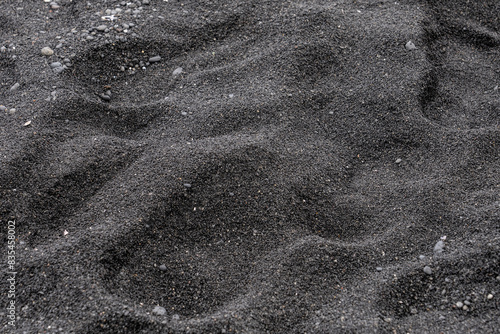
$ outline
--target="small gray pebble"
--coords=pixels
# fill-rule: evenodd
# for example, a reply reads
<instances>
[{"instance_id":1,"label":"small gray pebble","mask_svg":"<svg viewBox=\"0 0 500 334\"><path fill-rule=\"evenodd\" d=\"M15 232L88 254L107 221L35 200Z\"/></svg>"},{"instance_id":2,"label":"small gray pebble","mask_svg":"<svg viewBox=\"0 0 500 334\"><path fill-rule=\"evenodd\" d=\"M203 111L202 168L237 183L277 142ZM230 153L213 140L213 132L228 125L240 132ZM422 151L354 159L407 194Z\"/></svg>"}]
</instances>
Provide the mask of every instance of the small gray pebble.
<instances>
[{"instance_id":1,"label":"small gray pebble","mask_svg":"<svg viewBox=\"0 0 500 334\"><path fill-rule=\"evenodd\" d=\"M184 187L189 188L191 188L192 185L188 183L184 183Z\"/></svg>"},{"instance_id":2,"label":"small gray pebble","mask_svg":"<svg viewBox=\"0 0 500 334\"><path fill-rule=\"evenodd\" d=\"M0 105L0 111L6 111L7 109L8 108L2 105Z\"/></svg>"},{"instance_id":3,"label":"small gray pebble","mask_svg":"<svg viewBox=\"0 0 500 334\"><path fill-rule=\"evenodd\" d=\"M465 305L463 303L459 301L459 302L456 303L456 306L459 308L461 308Z\"/></svg>"},{"instance_id":4,"label":"small gray pebble","mask_svg":"<svg viewBox=\"0 0 500 334\"><path fill-rule=\"evenodd\" d=\"M106 25L99 25L96 29L99 31L103 32L104 31L108 28L107 27Z\"/></svg>"},{"instance_id":5,"label":"small gray pebble","mask_svg":"<svg viewBox=\"0 0 500 334\"><path fill-rule=\"evenodd\" d=\"M384 269L381 267L376 267L377 272L378 271L382 271Z\"/></svg>"},{"instance_id":6,"label":"small gray pebble","mask_svg":"<svg viewBox=\"0 0 500 334\"><path fill-rule=\"evenodd\" d=\"M156 56L149 58L149 62L152 63L157 62L161 60L161 56L157 55L159 56Z\"/></svg>"},{"instance_id":7,"label":"small gray pebble","mask_svg":"<svg viewBox=\"0 0 500 334\"><path fill-rule=\"evenodd\" d=\"M423 270L424 272L425 273L429 275L433 274L432 273L432 269L428 266L425 266Z\"/></svg>"},{"instance_id":8,"label":"small gray pebble","mask_svg":"<svg viewBox=\"0 0 500 334\"><path fill-rule=\"evenodd\" d=\"M19 83L15 83L10 89L10 91L14 91L18 89L20 85Z\"/></svg>"},{"instance_id":9,"label":"small gray pebble","mask_svg":"<svg viewBox=\"0 0 500 334\"><path fill-rule=\"evenodd\" d=\"M425 255L419 255L419 259L421 260L425 259Z\"/></svg>"},{"instance_id":10,"label":"small gray pebble","mask_svg":"<svg viewBox=\"0 0 500 334\"><path fill-rule=\"evenodd\" d=\"M57 74L58 74L64 71L65 67L60 66L62 67L57 67L53 68L53 72Z\"/></svg>"},{"instance_id":11,"label":"small gray pebble","mask_svg":"<svg viewBox=\"0 0 500 334\"><path fill-rule=\"evenodd\" d=\"M174 77L175 76L181 74L183 72L183 68L181 67L176 68L173 72Z\"/></svg>"},{"instance_id":12,"label":"small gray pebble","mask_svg":"<svg viewBox=\"0 0 500 334\"><path fill-rule=\"evenodd\" d=\"M188 113L183 111L182 113L181 111L181 115L186 116L188 115Z\"/></svg>"},{"instance_id":13,"label":"small gray pebble","mask_svg":"<svg viewBox=\"0 0 500 334\"><path fill-rule=\"evenodd\" d=\"M105 94L100 95L100 97L105 101L110 101L111 99L111 97Z\"/></svg>"},{"instance_id":14,"label":"small gray pebble","mask_svg":"<svg viewBox=\"0 0 500 334\"><path fill-rule=\"evenodd\" d=\"M405 46L407 50L415 50L416 48L415 44L411 41L408 41Z\"/></svg>"},{"instance_id":15,"label":"small gray pebble","mask_svg":"<svg viewBox=\"0 0 500 334\"><path fill-rule=\"evenodd\" d=\"M157 315L161 316L166 314L166 310L165 308L160 306L156 306L153 310L153 313Z\"/></svg>"},{"instance_id":16,"label":"small gray pebble","mask_svg":"<svg viewBox=\"0 0 500 334\"><path fill-rule=\"evenodd\" d=\"M14 108L12 108L8 111L12 114L14 114L16 111L16 109Z\"/></svg>"},{"instance_id":17,"label":"small gray pebble","mask_svg":"<svg viewBox=\"0 0 500 334\"><path fill-rule=\"evenodd\" d=\"M5 46L1 46L3 47L0 47L0 52L6 52L6 50L7 50Z\"/></svg>"},{"instance_id":18,"label":"small gray pebble","mask_svg":"<svg viewBox=\"0 0 500 334\"><path fill-rule=\"evenodd\" d=\"M399 158L395 160L395 164L396 163L398 164L402 162L402 159Z\"/></svg>"},{"instance_id":19,"label":"small gray pebble","mask_svg":"<svg viewBox=\"0 0 500 334\"><path fill-rule=\"evenodd\" d=\"M470 306L471 304L472 303L468 300L465 300L464 303L465 305Z\"/></svg>"},{"instance_id":20,"label":"small gray pebble","mask_svg":"<svg viewBox=\"0 0 500 334\"><path fill-rule=\"evenodd\" d=\"M47 47L45 47L41 49L41 51L42 55L46 56L50 56L54 54L54 52L51 48Z\"/></svg>"},{"instance_id":21,"label":"small gray pebble","mask_svg":"<svg viewBox=\"0 0 500 334\"><path fill-rule=\"evenodd\" d=\"M174 314L172 317L172 320L177 321L181 318L180 317L178 314Z\"/></svg>"},{"instance_id":22,"label":"small gray pebble","mask_svg":"<svg viewBox=\"0 0 500 334\"><path fill-rule=\"evenodd\" d=\"M437 242L434 247L434 253L437 255L441 254L443 252L444 246L444 241L441 240Z\"/></svg>"},{"instance_id":23,"label":"small gray pebble","mask_svg":"<svg viewBox=\"0 0 500 334\"><path fill-rule=\"evenodd\" d=\"M55 68L60 67L63 65L59 62L52 62L51 64L50 62L50 67L54 69Z\"/></svg>"},{"instance_id":24,"label":"small gray pebble","mask_svg":"<svg viewBox=\"0 0 500 334\"><path fill-rule=\"evenodd\" d=\"M163 264L159 266L159 269L162 271L166 271L167 269L166 265Z\"/></svg>"}]
</instances>

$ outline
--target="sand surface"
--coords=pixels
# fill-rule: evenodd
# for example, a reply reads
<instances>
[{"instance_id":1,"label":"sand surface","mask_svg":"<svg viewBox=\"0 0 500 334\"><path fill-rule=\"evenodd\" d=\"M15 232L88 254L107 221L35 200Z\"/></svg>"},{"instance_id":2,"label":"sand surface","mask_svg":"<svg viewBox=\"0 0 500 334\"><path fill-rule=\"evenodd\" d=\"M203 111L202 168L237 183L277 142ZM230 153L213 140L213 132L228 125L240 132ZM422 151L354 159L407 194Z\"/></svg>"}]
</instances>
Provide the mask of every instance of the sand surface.
<instances>
[{"instance_id":1,"label":"sand surface","mask_svg":"<svg viewBox=\"0 0 500 334\"><path fill-rule=\"evenodd\" d=\"M326 0L293 1L59 0L53 4L38 0L2 0L0 11L0 213L2 244L0 333L495 333L500 327L500 4L497 0L410 1ZM15 312L6 308L14 301Z\"/></svg>"}]
</instances>

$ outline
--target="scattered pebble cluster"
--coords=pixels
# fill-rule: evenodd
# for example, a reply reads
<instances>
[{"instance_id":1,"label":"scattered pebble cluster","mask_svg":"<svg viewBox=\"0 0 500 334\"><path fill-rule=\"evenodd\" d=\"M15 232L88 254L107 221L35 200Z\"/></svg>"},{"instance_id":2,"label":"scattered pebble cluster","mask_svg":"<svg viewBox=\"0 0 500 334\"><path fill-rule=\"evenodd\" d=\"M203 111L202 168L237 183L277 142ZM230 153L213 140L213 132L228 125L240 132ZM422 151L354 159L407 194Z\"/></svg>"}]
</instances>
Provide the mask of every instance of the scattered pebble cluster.
<instances>
[{"instance_id":1,"label":"scattered pebble cluster","mask_svg":"<svg viewBox=\"0 0 500 334\"><path fill-rule=\"evenodd\" d=\"M48 43L40 46L40 56L46 58L48 68L57 75L72 67L76 56L72 49L74 44L94 42L98 45L113 45L117 42L126 42L132 39L136 39L140 36L134 31L139 24L145 22L146 13L149 19L154 17L156 10L151 4L149 0L130 0L112 3L109 8L98 8L103 5L88 1L84 2L85 10L92 10L96 19L89 22L89 26L83 29L74 28L62 31L54 38L53 43ZM140 70L146 70L147 66L161 61L162 57L157 54L148 55L139 54L132 56L125 61L117 62L119 72L131 75L135 74ZM47 18L55 18L72 4L70 0L60 0L56 1L44 0L42 6L46 11ZM0 44L0 53L13 60L17 58L15 51L16 47L13 43L6 45ZM112 96L111 89L106 90L97 94L103 101L110 101ZM34 40L41 40L40 36L46 35L48 31L40 30L33 36ZM16 108L9 108L0 104L0 111L6 111L12 114L16 112ZM174 70L173 76L179 75L184 70L180 67ZM17 90L21 84L17 83L10 88L12 92ZM45 100L55 99L54 94ZM159 14L157 18L163 18Z\"/></svg>"},{"instance_id":2,"label":"scattered pebble cluster","mask_svg":"<svg viewBox=\"0 0 500 334\"><path fill-rule=\"evenodd\" d=\"M464 278L457 276L448 276L444 278L444 280L439 279L439 281L444 284L438 288L434 285L439 285L437 280L435 279L439 277L433 277L439 269L434 270L430 265L435 264L434 260L442 256L445 250L445 246L446 236L442 236L436 243L433 248L433 256L418 255L418 259L427 264L423 266L422 270L430 279L433 282L430 286L443 296L441 300L441 309L451 308L452 309L469 312L474 310L476 305L482 302L490 301L495 298L495 292L484 289L475 289L466 294L461 296L457 295L458 289L454 288L454 285ZM416 314L419 312L417 308L412 306L409 310L411 314ZM384 271L384 267L376 267L375 269L380 272ZM385 318L384 321L388 322L392 322L393 318ZM496 281L500 282L500 275L496 277Z\"/></svg>"},{"instance_id":3,"label":"scattered pebble cluster","mask_svg":"<svg viewBox=\"0 0 500 334\"><path fill-rule=\"evenodd\" d=\"M126 42L130 37L135 38L139 36L131 30L137 25L133 21L141 16L144 10L143 5L149 5L150 1L144 1L127 2L123 1L119 3L113 8L107 8L101 9L96 12L96 19L94 25L81 30L75 28L55 37L55 48L53 49L49 46L44 46L41 50L42 55L48 57L56 57L58 61L53 61L49 63L52 70L57 74L62 72L71 66L71 58L75 56L74 54L68 55L58 54L55 50L61 49L65 50L65 44L68 42L73 42L77 41L84 42L94 41L106 44L117 42ZM57 15L58 11L63 10L66 4L51 1L48 5L53 15ZM90 2L86 2L87 9L91 9L95 6ZM46 33L45 31L40 31L40 35ZM55 65L62 64L59 66Z\"/></svg>"},{"instance_id":4,"label":"scattered pebble cluster","mask_svg":"<svg viewBox=\"0 0 500 334\"><path fill-rule=\"evenodd\" d=\"M74 28L59 32L57 36L53 37L53 41L39 47L39 56L46 58L48 70L57 75L72 67L75 56L72 45L80 43L96 42L99 46L119 42L123 42L140 37L134 30L140 22L144 22L147 8L148 18L152 18L156 10L151 4L149 0L129 0L114 3L110 8L101 8L102 4L87 1L77 5L85 6L85 10L90 10L95 13L95 20L89 21L89 26L83 29ZM61 13L75 4L69 0L42 0L40 10L45 13L47 19L56 18ZM138 69L145 69L149 64L161 61L161 55L150 55L149 59L140 60L122 65L120 70L135 74ZM15 43L4 44L0 42L0 56L13 61L17 59ZM49 33L41 29L33 35L33 41L46 40L43 36ZM109 89L98 95L104 101L110 101L112 95ZM15 114L17 108L0 105L0 111ZM10 92L15 93L23 84L17 82L10 88ZM55 99L55 91L45 100ZM28 126L32 122L27 122L23 125ZM177 69L179 74L182 70Z\"/></svg>"}]
</instances>

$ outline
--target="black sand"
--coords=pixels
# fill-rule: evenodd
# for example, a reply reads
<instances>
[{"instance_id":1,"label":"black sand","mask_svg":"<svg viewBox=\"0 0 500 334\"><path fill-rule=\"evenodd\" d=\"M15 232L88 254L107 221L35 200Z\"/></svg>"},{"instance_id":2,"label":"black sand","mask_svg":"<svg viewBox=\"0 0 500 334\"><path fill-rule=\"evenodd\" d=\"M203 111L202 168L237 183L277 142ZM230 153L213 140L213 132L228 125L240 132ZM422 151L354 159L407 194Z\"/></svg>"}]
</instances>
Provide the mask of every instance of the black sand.
<instances>
[{"instance_id":1,"label":"black sand","mask_svg":"<svg viewBox=\"0 0 500 334\"><path fill-rule=\"evenodd\" d=\"M494 1L202 1L152 0L141 9L114 1L58 1L59 10L40 0L2 0L0 15L0 104L7 108L0 112L0 217L2 229L1 311L2 333L484 333L496 333L500 325L500 91L500 2ZM15 221L15 266L8 269L8 221ZM123 9L113 22L101 19L117 6ZM48 64L55 62L70 65L57 74ZM15 297L9 295L11 270L15 273ZM15 322L9 318L8 304L15 301ZM121 25L107 32L94 29L100 25ZM52 47L54 56L42 56L41 48ZM433 248L445 236L444 249ZM147 64L156 55L162 60Z\"/></svg>"}]
</instances>

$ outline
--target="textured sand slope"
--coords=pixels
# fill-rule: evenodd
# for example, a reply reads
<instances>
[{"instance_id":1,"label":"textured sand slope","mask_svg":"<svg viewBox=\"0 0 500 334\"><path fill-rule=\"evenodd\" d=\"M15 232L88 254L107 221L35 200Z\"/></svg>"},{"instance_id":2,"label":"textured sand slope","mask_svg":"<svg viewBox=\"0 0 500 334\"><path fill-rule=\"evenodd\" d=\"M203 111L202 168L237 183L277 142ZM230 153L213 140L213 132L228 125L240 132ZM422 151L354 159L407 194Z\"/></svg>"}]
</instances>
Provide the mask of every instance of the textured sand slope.
<instances>
[{"instance_id":1,"label":"textured sand slope","mask_svg":"<svg viewBox=\"0 0 500 334\"><path fill-rule=\"evenodd\" d=\"M376 333L494 332L500 324L499 202L500 170L500 67L499 4L495 1L398 1L222 1L184 2L151 0L149 4L121 5L119 1L60 1L57 10L40 1L7 1L0 18L0 42L8 48L0 54L0 103L8 108L0 113L0 218L5 232L8 220L16 220L16 327L9 325L4 307L1 319L6 332L19 333ZM103 25L136 23L126 32L96 28ZM113 23L100 19L114 8L123 8ZM48 66L57 60L70 65L58 74ZM49 44L55 55L44 58L39 50ZM2 304L8 304L7 289L1 290ZM444 239L444 250L434 246ZM2 271L2 282L8 277L7 269ZM7 232L1 247L7 249ZM404 47L410 40L417 48Z\"/></svg>"}]
</instances>

